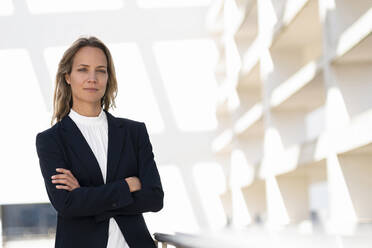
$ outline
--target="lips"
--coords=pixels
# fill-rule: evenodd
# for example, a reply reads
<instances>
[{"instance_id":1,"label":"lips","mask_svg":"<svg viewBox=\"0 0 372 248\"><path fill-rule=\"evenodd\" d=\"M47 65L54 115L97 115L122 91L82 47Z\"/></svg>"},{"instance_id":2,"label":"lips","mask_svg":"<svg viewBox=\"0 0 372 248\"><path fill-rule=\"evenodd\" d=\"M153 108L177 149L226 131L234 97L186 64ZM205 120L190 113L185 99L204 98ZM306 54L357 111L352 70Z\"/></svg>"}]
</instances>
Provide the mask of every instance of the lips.
<instances>
[{"instance_id":1,"label":"lips","mask_svg":"<svg viewBox=\"0 0 372 248\"><path fill-rule=\"evenodd\" d=\"M84 88L84 90L97 91L99 89L93 88Z\"/></svg>"}]
</instances>

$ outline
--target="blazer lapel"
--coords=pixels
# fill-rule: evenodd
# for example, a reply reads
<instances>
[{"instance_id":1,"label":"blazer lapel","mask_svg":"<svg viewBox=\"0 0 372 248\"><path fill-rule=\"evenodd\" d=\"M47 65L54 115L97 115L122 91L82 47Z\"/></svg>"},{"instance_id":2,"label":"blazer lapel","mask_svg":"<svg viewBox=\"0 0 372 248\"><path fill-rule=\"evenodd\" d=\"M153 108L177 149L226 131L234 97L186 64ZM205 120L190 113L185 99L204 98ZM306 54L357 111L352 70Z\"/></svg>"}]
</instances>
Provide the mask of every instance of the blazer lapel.
<instances>
[{"instance_id":1,"label":"blazer lapel","mask_svg":"<svg viewBox=\"0 0 372 248\"><path fill-rule=\"evenodd\" d=\"M127 131L124 127L123 122L121 122L119 118L117 118L109 113L108 111L104 110L106 114L108 123L108 144L107 167L107 174L106 183L111 182L115 179L115 175L119 161L123 151L124 147L124 142L126 135L126 131Z\"/></svg>"},{"instance_id":2,"label":"blazer lapel","mask_svg":"<svg viewBox=\"0 0 372 248\"><path fill-rule=\"evenodd\" d=\"M85 138L73 120L67 115L61 120L62 128L65 131L64 135L72 150L79 159L87 172L93 184L97 186L104 184L104 182L100 167L96 158ZM107 167L107 174L106 183L111 182L114 178L116 170L123 147L125 135L125 130L119 120L105 110L103 111L106 113L108 124L108 144Z\"/></svg>"}]
</instances>

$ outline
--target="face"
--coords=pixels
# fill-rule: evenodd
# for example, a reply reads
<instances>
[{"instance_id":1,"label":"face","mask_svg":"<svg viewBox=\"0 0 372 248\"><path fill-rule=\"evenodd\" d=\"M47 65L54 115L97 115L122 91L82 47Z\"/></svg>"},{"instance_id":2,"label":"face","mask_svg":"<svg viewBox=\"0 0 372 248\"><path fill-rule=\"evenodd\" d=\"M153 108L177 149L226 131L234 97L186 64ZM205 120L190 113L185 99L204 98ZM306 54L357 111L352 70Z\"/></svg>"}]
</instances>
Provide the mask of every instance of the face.
<instances>
[{"instance_id":1,"label":"face","mask_svg":"<svg viewBox=\"0 0 372 248\"><path fill-rule=\"evenodd\" d=\"M108 77L107 66L107 62L106 57L104 53L101 49L94 47L81 47L75 55L73 61L72 69L70 74L65 75L66 82L71 85L73 100L73 105L80 104L91 104L100 106L101 99L104 95L106 88Z\"/></svg>"}]
</instances>

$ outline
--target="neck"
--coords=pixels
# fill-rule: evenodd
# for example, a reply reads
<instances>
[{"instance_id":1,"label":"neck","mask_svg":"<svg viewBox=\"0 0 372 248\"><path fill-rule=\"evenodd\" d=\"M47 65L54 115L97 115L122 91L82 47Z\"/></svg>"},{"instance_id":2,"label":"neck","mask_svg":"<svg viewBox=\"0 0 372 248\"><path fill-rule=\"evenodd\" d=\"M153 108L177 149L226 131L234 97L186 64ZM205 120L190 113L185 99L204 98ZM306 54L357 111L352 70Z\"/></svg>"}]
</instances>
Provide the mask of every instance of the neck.
<instances>
[{"instance_id":1,"label":"neck","mask_svg":"<svg viewBox=\"0 0 372 248\"><path fill-rule=\"evenodd\" d=\"M102 107L98 105L90 105L86 104L88 105L73 105L72 108L74 111L81 115L89 117L96 117L100 114Z\"/></svg>"}]
</instances>

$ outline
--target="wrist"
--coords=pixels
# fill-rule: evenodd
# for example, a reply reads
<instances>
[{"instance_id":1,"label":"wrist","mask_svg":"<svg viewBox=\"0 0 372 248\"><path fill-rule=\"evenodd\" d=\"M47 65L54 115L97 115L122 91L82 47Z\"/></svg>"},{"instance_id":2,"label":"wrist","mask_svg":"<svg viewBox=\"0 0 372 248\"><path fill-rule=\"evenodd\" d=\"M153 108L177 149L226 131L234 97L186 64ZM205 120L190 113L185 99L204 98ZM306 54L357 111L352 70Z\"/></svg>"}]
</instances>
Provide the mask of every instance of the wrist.
<instances>
[{"instance_id":1,"label":"wrist","mask_svg":"<svg viewBox=\"0 0 372 248\"><path fill-rule=\"evenodd\" d=\"M129 182L125 179L124 178L124 183L127 184L128 187L130 192L132 192L132 188Z\"/></svg>"}]
</instances>

